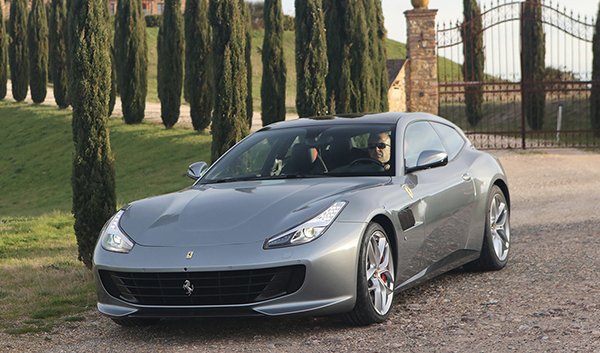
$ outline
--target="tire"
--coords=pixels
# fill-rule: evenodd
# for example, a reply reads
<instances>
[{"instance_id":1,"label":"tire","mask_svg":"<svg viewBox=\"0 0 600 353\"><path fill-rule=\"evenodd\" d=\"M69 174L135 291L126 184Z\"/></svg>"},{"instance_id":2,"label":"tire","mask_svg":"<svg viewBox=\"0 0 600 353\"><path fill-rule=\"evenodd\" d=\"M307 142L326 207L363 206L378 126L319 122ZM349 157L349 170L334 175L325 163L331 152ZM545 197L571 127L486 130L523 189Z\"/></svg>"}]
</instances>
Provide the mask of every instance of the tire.
<instances>
[{"instance_id":1,"label":"tire","mask_svg":"<svg viewBox=\"0 0 600 353\"><path fill-rule=\"evenodd\" d=\"M393 293L395 276L394 269L394 260L389 239L384 229L378 223L370 223L367 228L362 238L358 261L356 302L352 311L346 314L346 319L352 324L358 326L364 326L373 323L379 323L385 321L388 317L391 311L394 292ZM376 256L383 251L383 255Z\"/></svg>"},{"instance_id":2,"label":"tire","mask_svg":"<svg viewBox=\"0 0 600 353\"><path fill-rule=\"evenodd\" d=\"M150 326L155 324L158 323L159 319L157 318L135 318L125 317L123 318L111 318L113 322L114 322L119 325L125 327L141 327Z\"/></svg>"},{"instance_id":3,"label":"tire","mask_svg":"<svg viewBox=\"0 0 600 353\"><path fill-rule=\"evenodd\" d=\"M487 202L485 228L480 258L464 266L465 269L471 271L492 271L499 270L505 267L508 261L510 245L510 210L503 191L495 184L490 191Z\"/></svg>"}]
</instances>

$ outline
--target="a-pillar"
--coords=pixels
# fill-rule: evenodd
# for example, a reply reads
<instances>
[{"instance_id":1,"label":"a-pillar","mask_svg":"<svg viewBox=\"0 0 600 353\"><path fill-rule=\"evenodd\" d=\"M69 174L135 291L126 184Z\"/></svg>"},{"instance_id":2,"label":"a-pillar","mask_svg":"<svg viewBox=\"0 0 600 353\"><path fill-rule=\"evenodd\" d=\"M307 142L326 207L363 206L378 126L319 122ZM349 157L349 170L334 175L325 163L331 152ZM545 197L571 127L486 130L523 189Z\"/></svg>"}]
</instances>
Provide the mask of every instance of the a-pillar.
<instances>
[{"instance_id":1,"label":"a-pillar","mask_svg":"<svg viewBox=\"0 0 600 353\"><path fill-rule=\"evenodd\" d=\"M436 42L436 28L435 21L437 10L421 9L413 9L405 12L407 23L407 63L406 86L407 110L411 112L421 111L438 114L439 95L438 90Z\"/></svg>"}]
</instances>

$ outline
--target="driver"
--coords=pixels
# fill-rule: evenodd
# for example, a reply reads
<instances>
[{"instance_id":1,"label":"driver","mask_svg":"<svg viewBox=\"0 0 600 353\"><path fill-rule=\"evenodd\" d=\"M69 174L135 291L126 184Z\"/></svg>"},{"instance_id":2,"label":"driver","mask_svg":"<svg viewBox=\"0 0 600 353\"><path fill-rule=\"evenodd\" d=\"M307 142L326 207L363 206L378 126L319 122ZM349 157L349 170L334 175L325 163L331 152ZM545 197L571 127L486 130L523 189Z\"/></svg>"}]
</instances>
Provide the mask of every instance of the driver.
<instances>
[{"instance_id":1,"label":"driver","mask_svg":"<svg viewBox=\"0 0 600 353\"><path fill-rule=\"evenodd\" d=\"M385 170L389 170L390 166L389 162L391 157L391 140L390 135L386 132L379 133L375 133L370 135L368 139L368 152L370 157L380 162L384 166Z\"/></svg>"}]
</instances>

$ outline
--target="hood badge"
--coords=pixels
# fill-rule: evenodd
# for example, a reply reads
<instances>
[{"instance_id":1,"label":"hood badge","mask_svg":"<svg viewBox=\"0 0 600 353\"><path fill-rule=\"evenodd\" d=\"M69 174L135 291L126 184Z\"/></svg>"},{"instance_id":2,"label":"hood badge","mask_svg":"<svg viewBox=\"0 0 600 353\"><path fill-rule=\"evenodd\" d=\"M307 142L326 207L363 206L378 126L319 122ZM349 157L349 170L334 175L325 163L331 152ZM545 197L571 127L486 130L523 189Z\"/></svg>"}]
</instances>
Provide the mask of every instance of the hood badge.
<instances>
[{"instance_id":1,"label":"hood badge","mask_svg":"<svg viewBox=\"0 0 600 353\"><path fill-rule=\"evenodd\" d=\"M186 291L186 295L189 296L191 296L194 290L194 286L189 280L185 280L185 281L182 288Z\"/></svg>"},{"instance_id":2,"label":"hood badge","mask_svg":"<svg viewBox=\"0 0 600 353\"><path fill-rule=\"evenodd\" d=\"M191 259L193 256L194 252L192 251L188 251L186 255L186 259Z\"/></svg>"}]
</instances>

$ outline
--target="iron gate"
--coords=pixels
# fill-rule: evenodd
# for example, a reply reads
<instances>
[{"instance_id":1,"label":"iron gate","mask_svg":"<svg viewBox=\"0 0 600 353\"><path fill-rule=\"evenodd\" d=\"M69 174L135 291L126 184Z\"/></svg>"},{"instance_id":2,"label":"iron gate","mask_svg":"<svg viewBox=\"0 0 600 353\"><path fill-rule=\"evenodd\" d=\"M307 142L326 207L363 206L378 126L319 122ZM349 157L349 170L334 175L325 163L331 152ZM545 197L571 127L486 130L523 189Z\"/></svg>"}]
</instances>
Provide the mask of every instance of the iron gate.
<instances>
[{"instance_id":1,"label":"iron gate","mask_svg":"<svg viewBox=\"0 0 600 353\"><path fill-rule=\"evenodd\" d=\"M476 146L483 149L582 147L600 147L600 138L594 136L590 120L590 101L592 66L592 44L595 20L591 17L576 15L550 1L541 1L543 30L545 35L546 65L543 82L539 86L545 93L545 110L542 128L532 129L527 122L523 111L522 94L533 86L522 82L521 67L521 21L528 21L522 15L524 2L511 0L497 0L481 10L482 29L485 57L485 73L482 81L466 81L463 76L463 42L461 31L471 23L460 22L438 25L437 37L438 45L438 74L440 101L439 106L440 115L462 127ZM468 122L465 101L465 92L470 87L481 87L483 92L482 118L475 126Z\"/></svg>"}]
</instances>

